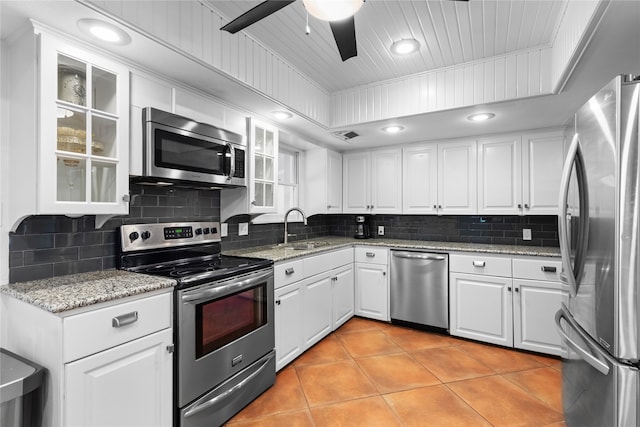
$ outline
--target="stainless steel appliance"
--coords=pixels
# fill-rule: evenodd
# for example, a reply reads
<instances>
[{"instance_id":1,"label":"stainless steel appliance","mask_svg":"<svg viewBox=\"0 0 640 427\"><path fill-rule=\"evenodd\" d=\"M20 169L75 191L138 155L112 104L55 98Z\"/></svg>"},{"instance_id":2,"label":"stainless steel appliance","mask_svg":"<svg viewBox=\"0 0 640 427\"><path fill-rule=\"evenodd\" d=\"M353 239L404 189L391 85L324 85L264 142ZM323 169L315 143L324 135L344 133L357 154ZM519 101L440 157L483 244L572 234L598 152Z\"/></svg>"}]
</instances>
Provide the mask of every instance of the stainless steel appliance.
<instances>
[{"instance_id":1,"label":"stainless steel appliance","mask_svg":"<svg viewBox=\"0 0 640 427\"><path fill-rule=\"evenodd\" d=\"M356 229L354 237L360 239L370 238L369 220L367 216L355 216L356 225Z\"/></svg>"},{"instance_id":2,"label":"stainless steel appliance","mask_svg":"<svg viewBox=\"0 0 640 427\"><path fill-rule=\"evenodd\" d=\"M413 324L443 329L449 329L448 294L448 254L391 250L390 277L390 316L392 321L408 322Z\"/></svg>"},{"instance_id":3,"label":"stainless steel appliance","mask_svg":"<svg viewBox=\"0 0 640 427\"><path fill-rule=\"evenodd\" d=\"M195 183L204 187L246 186L246 160L247 146L245 138L238 134L167 112L148 107L143 109L143 180L154 182L159 180L174 183Z\"/></svg>"},{"instance_id":4,"label":"stainless steel appliance","mask_svg":"<svg viewBox=\"0 0 640 427\"><path fill-rule=\"evenodd\" d=\"M563 268L560 278L569 288L568 301L556 315L556 324L563 341L565 355L562 368L564 413L567 426L638 426L640 338L639 308L640 264L640 156L638 126L640 111L640 80L636 77L618 76L590 99L575 115L575 130L564 167L559 204L561 211L558 219Z\"/></svg>"},{"instance_id":5,"label":"stainless steel appliance","mask_svg":"<svg viewBox=\"0 0 640 427\"><path fill-rule=\"evenodd\" d=\"M120 230L121 242L120 268L135 272L176 278L178 284L174 293L175 373L175 425L184 427L213 426L222 424L273 384L275 380L274 297L273 261L261 259L225 256L220 254L219 222L194 222L187 223L123 225Z\"/></svg>"}]
</instances>

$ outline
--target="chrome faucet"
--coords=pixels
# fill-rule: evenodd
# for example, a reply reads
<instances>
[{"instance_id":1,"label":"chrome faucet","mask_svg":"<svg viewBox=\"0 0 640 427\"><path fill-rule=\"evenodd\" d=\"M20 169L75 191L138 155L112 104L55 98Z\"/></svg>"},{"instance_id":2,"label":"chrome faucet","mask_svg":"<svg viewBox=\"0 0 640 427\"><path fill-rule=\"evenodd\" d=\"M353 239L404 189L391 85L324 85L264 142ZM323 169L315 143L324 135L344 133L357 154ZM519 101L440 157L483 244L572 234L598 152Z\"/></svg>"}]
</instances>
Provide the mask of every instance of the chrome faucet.
<instances>
[{"instance_id":1,"label":"chrome faucet","mask_svg":"<svg viewBox=\"0 0 640 427\"><path fill-rule=\"evenodd\" d=\"M286 212L284 216L284 244L286 245L288 242L288 215L293 211L297 211L301 214L303 218L303 222L306 227L307 223L307 219L305 213L300 208L294 207L293 207Z\"/></svg>"}]
</instances>

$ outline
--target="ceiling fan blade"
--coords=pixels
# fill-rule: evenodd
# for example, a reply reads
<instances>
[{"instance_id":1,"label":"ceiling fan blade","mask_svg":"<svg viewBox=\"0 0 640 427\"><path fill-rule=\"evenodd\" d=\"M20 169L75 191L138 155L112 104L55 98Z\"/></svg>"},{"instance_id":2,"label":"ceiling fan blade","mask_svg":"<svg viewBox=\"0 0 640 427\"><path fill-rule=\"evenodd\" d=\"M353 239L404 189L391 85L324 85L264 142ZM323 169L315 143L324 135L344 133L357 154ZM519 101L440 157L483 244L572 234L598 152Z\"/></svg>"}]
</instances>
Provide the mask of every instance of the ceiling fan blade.
<instances>
[{"instance_id":1,"label":"ceiling fan blade","mask_svg":"<svg viewBox=\"0 0 640 427\"><path fill-rule=\"evenodd\" d=\"M277 11L294 2L296 0L268 0L259 4L222 27L221 29L229 32L233 34L243 29L264 18Z\"/></svg>"},{"instance_id":2,"label":"ceiling fan blade","mask_svg":"<svg viewBox=\"0 0 640 427\"><path fill-rule=\"evenodd\" d=\"M343 62L352 57L357 56L356 38L355 31L355 24L354 15L341 21L336 21L330 22L330 26Z\"/></svg>"}]
</instances>

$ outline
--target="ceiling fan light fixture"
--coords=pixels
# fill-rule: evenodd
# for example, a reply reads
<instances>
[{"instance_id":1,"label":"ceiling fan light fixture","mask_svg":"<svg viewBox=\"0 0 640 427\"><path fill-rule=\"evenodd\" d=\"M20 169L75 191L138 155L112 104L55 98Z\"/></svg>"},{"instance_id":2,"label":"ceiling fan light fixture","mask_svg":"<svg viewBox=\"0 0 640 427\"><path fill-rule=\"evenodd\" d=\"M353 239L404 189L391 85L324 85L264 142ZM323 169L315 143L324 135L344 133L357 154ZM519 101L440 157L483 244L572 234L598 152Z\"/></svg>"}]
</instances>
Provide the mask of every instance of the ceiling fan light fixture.
<instances>
[{"instance_id":1,"label":"ceiling fan light fixture","mask_svg":"<svg viewBox=\"0 0 640 427\"><path fill-rule=\"evenodd\" d=\"M309 14L320 20L327 21L341 21L354 15L360 8L363 4L365 0L303 0L304 5Z\"/></svg>"},{"instance_id":2,"label":"ceiling fan light fixture","mask_svg":"<svg viewBox=\"0 0 640 427\"><path fill-rule=\"evenodd\" d=\"M414 52L418 50L421 44L415 39L403 39L394 42L389 49L395 54L400 55L406 55Z\"/></svg>"},{"instance_id":3,"label":"ceiling fan light fixture","mask_svg":"<svg viewBox=\"0 0 640 427\"><path fill-rule=\"evenodd\" d=\"M485 121L491 119L496 115L492 113L479 113L471 115L466 118L471 121L480 122Z\"/></svg>"}]
</instances>

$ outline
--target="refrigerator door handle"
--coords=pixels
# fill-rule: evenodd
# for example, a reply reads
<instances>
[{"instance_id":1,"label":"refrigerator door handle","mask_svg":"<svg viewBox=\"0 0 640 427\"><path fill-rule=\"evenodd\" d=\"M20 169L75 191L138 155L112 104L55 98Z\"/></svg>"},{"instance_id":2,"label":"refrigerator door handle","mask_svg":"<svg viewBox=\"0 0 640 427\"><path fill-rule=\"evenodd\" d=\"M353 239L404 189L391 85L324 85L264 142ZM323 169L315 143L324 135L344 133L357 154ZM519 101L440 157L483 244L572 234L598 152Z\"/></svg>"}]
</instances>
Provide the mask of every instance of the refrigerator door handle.
<instances>
[{"instance_id":1,"label":"refrigerator door handle","mask_svg":"<svg viewBox=\"0 0 640 427\"><path fill-rule=\"evenodd\" d=\"M609 365L606 355L597 346L591 342L589 337L583 332L569 313L563 302L561 308L555 315L555 321L557 330L562 339L584 360L595 369L604 375L608 375L611 367ZM605 360L604 361L590 353L589 351L583 348L571 338L567 334L562 327L561 320L563 320L573 329L574 329L589 346L594 351L601 354Z\"/></svg>"},{"instance_id":2,"label":"refrigerator door handle","mask_svg":"<svg viewBox=\"0 0 640 427\"><path fill-rule=\"evenodd\" d=\"M569 286L570 295L576 297L582 272L587 245L589 229L588 211L589 207L586 172L578 132L572 139L562 173L559 201L560 212L558 221L560 250L562 259L563 272L559 276L561 281ZM571 251L567 221L568 215L568 198L571 173L575 163L579 197L579 225L577 247L575 259L575 270L571 262Z\"/></svg>"}]
</instances>

